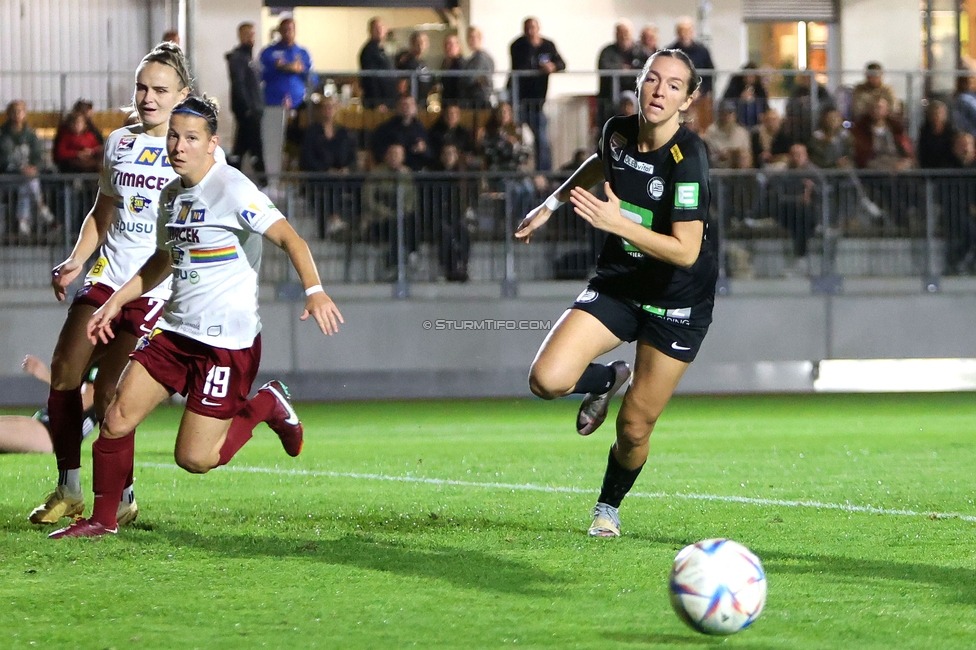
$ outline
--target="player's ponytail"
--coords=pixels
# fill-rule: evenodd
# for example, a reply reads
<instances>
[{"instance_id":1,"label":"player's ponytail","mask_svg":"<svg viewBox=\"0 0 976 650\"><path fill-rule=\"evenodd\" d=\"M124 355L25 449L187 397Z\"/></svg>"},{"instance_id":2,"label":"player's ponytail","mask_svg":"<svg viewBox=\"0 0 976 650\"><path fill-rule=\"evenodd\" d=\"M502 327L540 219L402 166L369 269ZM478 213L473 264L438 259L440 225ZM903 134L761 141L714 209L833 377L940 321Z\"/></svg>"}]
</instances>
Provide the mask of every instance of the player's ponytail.
<instances>
[{"instance_id":1,"label":"player's ponytail","mask_svg":"<svg viewBox=\"0 0 976 650\"><path fill-rule=\"evenodd\" d=\"M218 124L217 117L219 110L218 101L205 95L201 97L193 96L188 97L175 106L172 111L172 115L181 114L187 114L202 118L204 119L207 125L208 135L213 136L217 131Z\"/></svg>"}]
</instances>

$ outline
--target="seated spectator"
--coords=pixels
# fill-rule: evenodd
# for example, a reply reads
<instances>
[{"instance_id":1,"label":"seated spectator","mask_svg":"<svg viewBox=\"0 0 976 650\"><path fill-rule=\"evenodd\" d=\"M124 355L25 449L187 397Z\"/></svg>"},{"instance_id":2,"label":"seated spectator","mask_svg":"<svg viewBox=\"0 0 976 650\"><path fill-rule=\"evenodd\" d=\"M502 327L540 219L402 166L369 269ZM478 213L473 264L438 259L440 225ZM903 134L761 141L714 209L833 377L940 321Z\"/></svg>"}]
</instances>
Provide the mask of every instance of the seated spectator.
<instances>
[{"instance_id":1,"label":"seated spectator","mask_svg":"<svg viewBox=\"0 0 976 650\"><path fill-rule=\"evenodd\" d=\"M954 168L969 169L976 167L976 137L969 133L957 131L954 136L953 141L952 151L954 159Z\"/></svg>"},{"instance_id":2,"label":"seated spectator","mask_svg":"<svg viewBox=\"0 0 976 650\"><path fill-rule=\"evenodd\" d=\"M26 103L22 100L14 100L8 104L6 111L6 121L0 129L0 174L14 174L24 177L17 185L15 214L18 234L22 237L30 237L34 234L33 227L33 213L35 209L39 221L50 229L56 226L54 218L43 197L38 176L43 160L43 148L35 132L26 123L27 112Z\"/></svg>"},{"instance_id":3,"label":"seated spectator","mask_svg":"<svg viewBox=\"0 0 976 650\"><path fill-rule=\"evenodd\" d=\"M312 98L312 121L304 131L299 158L299 169L304 172L334 172L345 173L355 166L357 152L354 138L347 128L335 123L338 106L334 97L315 94ZM312 180L309 184L318 199L317 190L321 190L322 209L316 211L319 218L319 236L334 236L346 231L351 220L349 194L349 184L341 181L329 180L322 181Z\"/></svg>"},{"instance_id":4,"label":"seated spectator","mask_svg":"<svg viewBox=\"0 0 976 650\"><path fill-rule=\"evenodd\" d=\"M814 132L809 147L809 157L816 166L823 169L852 168L854 163L853 152L853 141L849 131L845 128L842 114L836 109L830 109L822 113L818 130Z\"/></svg>"},{"instance_id":5,"label":"seated spectator","mask_svg":"<svg viewBox=\"0 0 976 650\"><path fill-rule=\"evenodd\" d=\"M757 64L748 61L743 67L743 72L732 77L723 96L723 100L735 101L739 123L749 129L759 124L761 115L768 109L768 94L760 76L750 71L757 70Z\"/></svg>"},{"instance_id":6,"label":"seated spectator","mask_svg":"<svg viewBox=\"0 0 976 650\"><path fill-rule=\"evenodd\" d=\"M865 70L865 80L853 88L851 100L851 120L855 121L870 111L877 98L884 98L888 103L889 111L894 114L901 113L900 104L891 88L883 83L883 68L879 62L869 62Z\"/></svg>"},{"instance_id":7,"label":"seated spectator","mask_svg":"<svg viewBox=\"0 0 976 650\"><path fill-rule=\"evenodd\" d=\"M428 96L433 86L433 77L425 57L426 53L429 48L429 37L425 32L417 31L411 33L408 48L399 52L394 59L396 69L414 72L415 74L409 77L401 78L398 83L398 91L399 95L411 94L416 101L417 105L426 108Z\"/></svg>"},{"instance_id":8,"label":"seated spectator","mask_svg":"<svg viewBox=\"0 0 976 650\"><path fill-rule=\"evenodd\" d=\"M412 172L405 163L406 153L402 144L392 143L386 149L380 162L367 175L362 192L362 214L360 229L363 239L372 243L388 242L389 250L386 260L388 270L394 270L398 263L397 211L402 209L404 232L405 252L412 253L416 250L415 220L417 201L417 195ZM398 196L402 198L402 204L398 206Z\"/></svg>"},{"instance_id":9,"label":"seated spectator","mask_svg":"<svg viewBox=\"0 0 976 650\"><path fill-rule=\"evenodd\" d=\"M478 74L463 78L463 96L467 108L476 109L491 108L494 91L493 85L494 63L493 59L482 47L483 36L481 30L474 26L470 26L467 31L466 41L472 54L463 61L463 70L478 72Z\"/></svg>"},{"instance_id":10,"label":"seated spectator","mask_svg":"<svg viewBox=\"0 0 976 650\"><path fill-rule=\"evenodd\" d=\"M444 107L439 118L431 127L429 137L432 152L431 157L437 160L441 160L441 151L444 146L452 145L457 149L461 168L470 168L470 157L473 153L473 143L470 131L461 124L461 109L456 103L448 103Z\"/></svg>"},{"instance_id":11,"label":"seated spectator","mask_svg":"<svg viewBox=\"0 0 976 650\"><path fill-rule=\"evenodd\" d=\"M762 115L761 122L751 130L752 154L757 167L764 168L781 168L786 166L792 142L783 129L783 119L775 109L767 109Z\"/></svg>"},{"instance_id":12,"label":"seated spectator","mask_svg":"<svg viewBox=\"0 0 976 650\"><path fill-rule=\"evenodd\" d=\"M976 135L976 75L957 76L957 92L953 102L953 124L958 129Z\"/></svg>"},{"instance_id":13,"label":"seated spectator","mask_svg":"<svg viewBox=\"0 0 976 650\"><path fill-rule=\"evenodd\" d=\"M718 120L709 126L704 133L703 139L709 151L710 165L714 168L744 169L753 167L750 136L748 130L738 123L737 116L737 108L734 102L724 101L720 107Z\"/></svg>"},{"instance_id":14,"label":"seated spectator","mask_svg":"<svg viewBox=\"0 0 976 650\"><path fill-rule=\"evenodd\" d=\"M825 84L817 82L816 103L811 92L812 79L810 74L801 74L795 77L796 83L787 101L785 112L785 126L786 132L793 142L808 143L814 130L813 120L825 111L836 108L836 104Z\"/></svg>"},{"instance_id":15,"label":"seated spectator","mask_svg":"<svg viewBox=\"0 0 976 650\"><path fill-rule=\"evenodd\" d=\"M889 102L881 96L874 100L871 110L854 123L851 131L854 142L855 163L860 168L900 171L910 169L914 163L914 150L910 139L900 120L889 115Z\"/></svg>"},{"instance_id":16,"label":"seated spectator","mask_svg":"<svg viewBox=\"0 0 976 650\"><path fill-rule=\"evenodd\" d=\"M93 111L93 103L84 99L80 99L75 102L70 112L60 123L53 143L53 150L57 150L59 140L68 130L69 124L74 114L82 114L85 120L87 130L94 134L97 141L100 146L104 144L104 138L100 130L94 123L92 119Z\"/></svg>"},{"instance_id":17,"label":"seated spectator","mask_svg":"<svg viewBox=\"0 0 976 650\"><path fill-rule=\"evenodd\" d=\"M972 182L971 170L976 169L976 139L972 134L965 131L956 131L953 140L952 152L954 161L953 168L970 171L964 175L937 178L937 194L941 209L942 230L945 241L946 255L946 273L972 275L976 269L976 183Z\"/></svg>"},{"instance_id":18,"label":"seated spectator","mask_svg":"<svg viewBox=\"0 0 976 650\"><path fill-rule=\"evenodd\" d=\"M929 103L926 113L926 118L921 128L917 143L917 155L919 167L932 169L954 167L956 162L953 152L955 130L949 122L948 109L944 102L934 100Z\"/></svg>"},{"instance_id":19,"label":"seated spectator","mask_svg":"<svg viewBox=\"0 0 976 650\"><path fill-rule=\"evenodd\" d=\"M477 139L477 149L484 162L484 168L489 171L530 171L534 169L534 135L525 123L515 123L511 105L503 101L492 112L485 126L481 130Z\"/></svg>"},{"instance_id":20,"label":"seated spectator","mask_svg":"<svg viewBox=\"0 0 976 650\"><path fill-rule=\"evenodd\" d=\"M625 91L621 93L617 108L617 115L622 116L627 116L636 115L638 108L638 99L636 93L632 91Z\"/></svg>"},{"instance_id":21,"label":"seated spectator","mask_svg":"<svg viewBox=\"0 0 976 650\"><path fill-rule=\"evenodd\" d=\"M76 112L70 114L63 123L64 129L60 130L54 144L53 157L54 161L62 173L75 173L98 172L101 168L102 163L103 147L94 133L90 128L83 113Z\"/></svg>"},{"instance_id":22,"label":"seated spectator","mask_svg":"<svg viewBox=\"0 0 976 650\"><path fill-rule=\"evenodd\" d=\"M421 200L430 203L421 209L420 213L430 217L430 227L422 230L434 233L438 246L439 261L446 280L450 282L468 282L468 264L470 249L470 236L469 227L472 222L471 208L477 197L477 185L471 180L458 177L457 173L465 171L460 153L456 145L447 143L441 148L439 158L432 168L433 174L424 184L427 191L421 192Z\"/></svg>"},{"instance_id":23,"label":"seated spectator","mask_svg":"<svg viewBox=\"0 0 976 650\"><path fill-rule=\"evenodd\" d=\"M464 68L464 60L459 36L455 34L450 34L445 37L444 44L444 56L438 69L446 71L459 72ZM462 99L462 89L465 79L460 76L441 76L438 81L440 89L440 100L442 108L446 103L459 103Z\"/></svg>"},{"instance_id":24,"label":"seated spectator","mask_svg":"<svg viewBox=\"0 0 976 650\"><path fill-rule=\"evenodd\" d=\"M372 136L371 150L376 160L382 160L385 153L391 144L399 144L404 148L406 165L413 171L420 171L430 164L431 160L428 132L417 116L417 102L411 95L402 95L397 101L395 114L376 128Z\"/></svg>"},{"instance_id":25,"label":"seated spectator","mask_svg":"<svg viewBox=\"0 0 976 650\"><path fill-rule=\"evenodd\" d=\"M770 183L770 190L776 198L778 221L792 236L794 255L798 258L807 258L809 240L814 234L821 215L818 186L819 175L816 166L809 160L807 147L801 143L794 143L789 149L785 169L788 173L774 176Z\"/></svg>"}]
</instances>

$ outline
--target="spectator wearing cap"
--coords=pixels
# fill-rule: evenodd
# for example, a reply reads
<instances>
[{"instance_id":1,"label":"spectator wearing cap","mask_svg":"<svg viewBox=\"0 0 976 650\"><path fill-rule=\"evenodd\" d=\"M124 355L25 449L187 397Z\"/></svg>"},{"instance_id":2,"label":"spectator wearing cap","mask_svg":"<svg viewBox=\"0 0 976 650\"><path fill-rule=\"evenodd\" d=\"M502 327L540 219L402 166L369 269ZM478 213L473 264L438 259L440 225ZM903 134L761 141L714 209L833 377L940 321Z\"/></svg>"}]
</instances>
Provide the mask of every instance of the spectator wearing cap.
<instances>
[{"instance_id":1,"label":"spectator wearing cap","mask_svg":"<svg viewBox=\"0 0 976 650\"><path fill-rule=\"evenodd\" d=\"M900 103L891 88L883 82L883 66L877 62L871 62L866 65L865 72L865 80L853 88L851 99L851 120L855 121L870 111L876 99L881 98L886 100L892 112L896 114L900 113Z\"/></svg>"},{"instance_id":2,"label":"spectator wearing cap","mask_svg":"<svg viewBox=\"0 0 976 650\"><path fill-rule=\"evenodd\" d=\"M726 100L722 103L719 110L719 119L708 127L705 132L703 138L709 152L710 167L717 168L745 169L753 167L750 137L748 130L738 123L736 102Z\"/></svg>"}]
</instances>

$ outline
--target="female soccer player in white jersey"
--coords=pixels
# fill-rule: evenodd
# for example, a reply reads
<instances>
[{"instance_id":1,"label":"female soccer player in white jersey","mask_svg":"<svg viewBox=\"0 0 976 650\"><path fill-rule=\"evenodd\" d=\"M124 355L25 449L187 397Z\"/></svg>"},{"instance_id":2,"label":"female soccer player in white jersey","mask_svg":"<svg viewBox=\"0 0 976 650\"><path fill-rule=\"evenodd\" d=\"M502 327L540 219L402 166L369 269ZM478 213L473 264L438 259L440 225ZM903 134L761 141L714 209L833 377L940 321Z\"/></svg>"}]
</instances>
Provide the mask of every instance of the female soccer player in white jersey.
<instances>
[{"instance_id":1,"label":"female soccer player in white jersey","mask_svg":"<svg viewBox=\"0 0 976 650\"><path fill-rule=\"evenodd\" d=\"M84 330L92 313L138 270L155 249L155 220L161 188L176 176L168 161L165 148L167 126L172 108L189 94L191 83L186 60L178 45L161 43L145 56L136 70L133 103L140 122L114 131L106 141L99 191L95 204L83 222L77 242L67 259L52 270L52 285L58 300L64 300L68 286L77 278L90 256L99 248L99 255L70 306L53 354L48 408L51 436L59 473L57 488L28 516L32 523L55 524L63 517L79 517L84 509L80 480L83 411L80 389L85 370L96 361L101 368L95 384L96 412L102 416L113 396L120 375L139 337L150 331L169 292L168 282L126 304L113 324L116 336L109 345L92 345ZM138 513L129 477L119 509L119 520L124 524L132 521Z\"/></svg>"},{"instance_id":2,"label":"female soccer player in white jersey","mask_svg":"<svg viewBox=\"0 0 976 650\"><path fill-rule=\"evenodd\" d=\"M94 505L92 516L51 534L52 538L97 536L118 532L115 504L133 467L133 429L161 402L177 391L188 398L177 437L174 456L181 468L200 474L228 462L251 437L253 428L263 420L277 433L288 455L299 455L304 432L283 385L275 380L262 387L252 399L247 398L260 361L261 344L257 297L262 241L265 237L287 253L305 288L307 299L302 319L313 317L324 334L336 333L342 318L338 308L324 292L309 247L265 196L239 171L213 158L218 144L216 106L211 100L191 97L174 107L167 140L170 161L180 178L163 189L157 232L157 250L144 265L93 314L86 329L91 340L110 341L113 335L111 323L125 304L158 284L173 271L173 291L152 334L145 337L131 357L93 447Z\"/></svg>"},{"instance_id":3,"label":"female soccer player in white jersey","mask_svg":"<svg viewBox=\"0 0 976 650\"><path fill-rule=\"evenodd\" d=\"M708 170L705 146L695 133L680 124L680 114L692 104L700 79L692 62L678 50L662 50L651 56L638 77L639 114L612 118L605 124L599 152L586 161L553 195L524 218L514 236L527 241L563 201L570 200L578 216L609 235L597 263L597 274L546 338L533 362L529 379L532 392L546 400L577 392L585 395L576 421L579 434L588 436L605 420L610 399L632 375L627 363L618 361L606 366L591 362L626 341L638 341L633 378L617 419L616 440L611 447L601 493L593 511L592 536L613 537L620 536L619 507L647 459L650 433L688 366L696 356L712 318L717 267L715 246L708 227ZM605 181L606 202L585 189Z\"/></svg>"}]
</instances>

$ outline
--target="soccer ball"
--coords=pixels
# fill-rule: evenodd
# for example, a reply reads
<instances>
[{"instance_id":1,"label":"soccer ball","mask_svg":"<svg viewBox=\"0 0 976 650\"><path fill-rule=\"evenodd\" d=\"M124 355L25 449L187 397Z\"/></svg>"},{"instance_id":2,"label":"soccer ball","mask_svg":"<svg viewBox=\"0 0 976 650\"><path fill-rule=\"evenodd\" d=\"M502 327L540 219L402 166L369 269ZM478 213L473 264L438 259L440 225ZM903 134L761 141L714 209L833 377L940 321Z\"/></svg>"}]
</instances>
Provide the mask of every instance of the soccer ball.
<instances>
[{"instance_id":1,"label":"soccer ball","mask_svg":"<svg viewBox=\"0 0 976 650\"><path fill-rule=\"evenodd\" d=\"M749 626L759 617L765 603L767 587L765 573L758 557L741 544L725 539L707 539L685 547L676 556L669 580L670 599L675 612L685 623L698 632L714 635L731 635Z\"/></svg>"}]
</instances>

